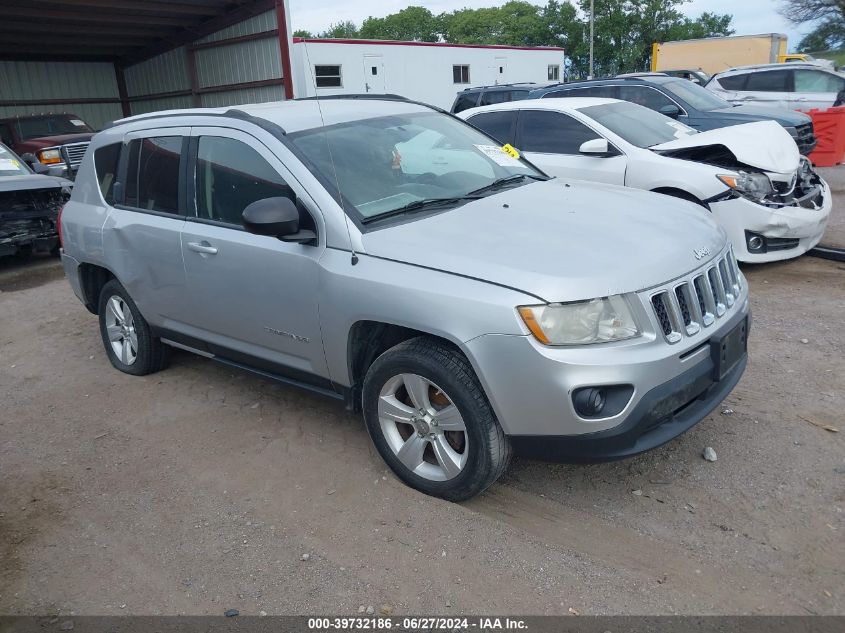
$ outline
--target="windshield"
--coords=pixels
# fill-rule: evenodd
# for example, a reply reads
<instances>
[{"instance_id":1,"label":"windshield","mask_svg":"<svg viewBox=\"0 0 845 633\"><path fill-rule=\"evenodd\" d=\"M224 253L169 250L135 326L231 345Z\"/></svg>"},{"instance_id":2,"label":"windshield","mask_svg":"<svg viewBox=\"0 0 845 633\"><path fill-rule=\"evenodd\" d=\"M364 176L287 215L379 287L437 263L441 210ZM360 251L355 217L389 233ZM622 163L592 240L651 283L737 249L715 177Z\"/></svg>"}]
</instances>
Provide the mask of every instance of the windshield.
<instances>
[{"instance_id":1,"label":"windshield","mask_svg":"<svg viewBox=\"0 0 845 633\"><path fill-rule=\"evenodd\" d=\"M596 121L633 145L644 148L663 143L696 133L696 130L655 111L629 102L615 102L607 104L579 108L580 112Z\"/></svg>"},{"instance_id":2,"label":"windshield","mask_svg":"<svg viewBox=\"0 0 845 633\"><path fill-rule=\"evenodd\" d=\"M351 205L362 221L408 207L414 208L424 201L461 203L455 198L478 197L476 190L484 189L503 179L515 176L527 176L507 181L513 186L544 176L528 164L505 153L496 142L463 122L436 111L364 119L328 127L310 129L288 136L310 162L309 168L323 183L329 191L336 192L338 186L347 212Z\"/></svg>"},{"instance_id":3,"label":"windshield","mask_svg":"<svg viewBox=\"0 0 845 633\"><path fill-rule=\"evenodd\" d=\"M699 85L687 80L678 80L664 83L663 87L668 91L687 103L691 107L700 111L711 111L719 109L730 108L731 104L715 94Z\"/></svg>"},{"instance_id":4,"label":"windshield","mask_svg":"<svg viewBox=\"0 0 845 633\"><path fill-rule=\"evenodd\" d=\"M21 160L16 155L0 143L0 177L7 176L27 175L31 173Z\"/></svg>"},{"instance_id":5,"label":"windshield","mask_svg":"<svg viewBox=\"0 0 845 633\"><path fill-rule=\"evenodd\" d=\"M18 137L22 140L28 140L33 138L80 133L93 133L93 129L83 121L74 115L53 115L20 119L14 121Z\"/></svg>"}]
</instances>

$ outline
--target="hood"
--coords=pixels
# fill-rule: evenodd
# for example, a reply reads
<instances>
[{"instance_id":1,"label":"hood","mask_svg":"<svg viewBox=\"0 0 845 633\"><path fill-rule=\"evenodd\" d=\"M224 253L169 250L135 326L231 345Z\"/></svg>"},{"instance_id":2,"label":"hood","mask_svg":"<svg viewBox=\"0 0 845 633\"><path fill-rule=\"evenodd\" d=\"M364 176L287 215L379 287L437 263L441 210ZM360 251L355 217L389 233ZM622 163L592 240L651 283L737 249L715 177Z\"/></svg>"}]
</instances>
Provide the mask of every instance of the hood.
<instances>
[{"instance_id":1,"label":"hood","mask_svg":"<svg viewBox=\"0 0 845 633\"><path fill-rule=\"evenodd\" d=\"M69 189L72 187L72 182L63 178L39 174L28 174L26 175L4 176L0 177L0 192L18 191L55 188L60 188L65 187Z\"/></svg>"},{"instance_id":2,"label":"hood","mask_svg":"<svg viewBox=\"0 0 845 633\"><path fill-rule=\"evenodd\" d=\"M19 142L16 146L18 153L29 151L34 151L43 148L71 143L90 141L95 133L79 133L77 134L69 134L49 136L34 138Z\"/></svg>"},{"instance_id":3,"label":"hood","mask_svg":"<svg viewBox=\"0 0 845 633\"><path fill-rule=\"evenodd\" d=\"M651 147L651 150L661 153L671 155L678 150L687 150L691 148L706 148L723 147L730 151L738 162L770 172L787 173L794 172L799 166L800 154L794 141L781 125L773 121L762 121L753 123L731 126L693 134ZM696 160L695 155L683 151L684 158Z\"/></svg>"},{"instance_id":4,"label":"hood","mask_svg":"<svg viewBox=\"0 0 845 633\"><path fill-rule=\"evenodd\" d=\"M720 118L733 120L739 123L758 121L775 121L785 126L795 126L811 122L810 117L805 114L795 111L781 108L747 105L737 105L739 106L718 109L710 111L711 114L717 114Z\"/></svg>"},{"instance_id":5,"label":"hood","mask_svg":"<svg viewBox=\"0 0 845 633\"><path fill-rule=\"evenodd\" d=\"M724 248L727 238L706 210L693 203L653 193L612 185L557 179L525 185L431 216L366 233L361 237L365 253L480 279L526 292L548 302L573 301L642 290L672 280L704 264L695 258L695 249L707 248L714 256Z\"/></svg>"}]
</instances>

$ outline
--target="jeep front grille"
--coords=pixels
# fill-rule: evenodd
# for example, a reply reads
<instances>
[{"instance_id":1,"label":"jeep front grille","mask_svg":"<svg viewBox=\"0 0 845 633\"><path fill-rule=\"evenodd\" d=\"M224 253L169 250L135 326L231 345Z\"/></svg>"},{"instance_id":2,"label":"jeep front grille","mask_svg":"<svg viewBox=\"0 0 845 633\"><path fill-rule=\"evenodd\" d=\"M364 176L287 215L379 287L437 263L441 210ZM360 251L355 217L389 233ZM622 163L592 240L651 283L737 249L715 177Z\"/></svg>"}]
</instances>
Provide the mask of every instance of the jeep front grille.
<instances>
[{"instance_id":1,"label":"jeep front grille","mask_svg":"<svg viewBox=\"0 0 845 633\"><path fill-rule=\"evenodd\" d=\"M732 248L729 248L724 254L713 260L704 267L666 287L651 292L650 301L660 329L668 342L673 344L679 342L686 336L693 336L725 316L738 300L742 287L742 280Z\"/></svg>"},{"instance_id":2,"label":"jeep front grille","mask_svg":"<svg viewBox=\"0 0 845 633\"><path fill-rule=\"evenodd\" d=\"M817 141L815 136L812 122L796 125L796 136L795 141L801 154L806 155L812 152L816 145Z\"/></svg>"},{"instance_id":3,"label":"jeep front grille","mask_svg":"<svg viewBox=\"0 0 845 633\"><path fill-rule=\"evenodd\" d=\"M62 152L66 162L72 170L76 171L81 164L86 151L89 145L89 142L80 142L78 143L66 144L61 147Z\"/></svg>"}]
</instances>

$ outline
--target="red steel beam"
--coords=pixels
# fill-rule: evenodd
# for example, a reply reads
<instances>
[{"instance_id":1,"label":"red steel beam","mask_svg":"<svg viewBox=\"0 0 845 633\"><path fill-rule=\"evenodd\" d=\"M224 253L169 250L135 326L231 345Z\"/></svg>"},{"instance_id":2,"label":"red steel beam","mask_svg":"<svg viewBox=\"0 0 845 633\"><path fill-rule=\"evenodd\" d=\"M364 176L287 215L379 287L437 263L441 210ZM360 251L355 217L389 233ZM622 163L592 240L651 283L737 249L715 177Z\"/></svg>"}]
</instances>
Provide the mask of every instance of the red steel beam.
<instances>
[{"instance_id":1,"label":"red steel beam","mask_svg":"<svg viewBox=\"0 0 845 633\"><path fill-rule=\"evenodd\" d=\"M289 32L287 22L284 0L275 0L275 5L281 57L281 65L284 84L285 97L289 100L294 98L291 58L290 59Z\"/></svg>"}]
</instances>

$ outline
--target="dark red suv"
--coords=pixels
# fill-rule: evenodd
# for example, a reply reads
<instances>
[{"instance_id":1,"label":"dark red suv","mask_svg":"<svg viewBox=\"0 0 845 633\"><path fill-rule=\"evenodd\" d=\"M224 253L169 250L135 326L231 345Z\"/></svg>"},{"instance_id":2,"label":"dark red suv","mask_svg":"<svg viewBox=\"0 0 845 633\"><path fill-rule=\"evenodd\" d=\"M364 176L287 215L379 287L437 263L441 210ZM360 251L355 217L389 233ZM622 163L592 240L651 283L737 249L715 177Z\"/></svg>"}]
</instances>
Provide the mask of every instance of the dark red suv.
<instances>
[{"instance_id":1,"label":"dark red suv","mask_svg":"<svg viewBox=\"0 0 845 633\"><path fill-rule=\"evenodd\" d=\"M0 119L0 139L24 160L31 164L37 162L49 166L65 166L64 177L73 178L80 165L91 138L96 131L84 121L74 114L53 114L27 115L12 118Z\"/></svg>"}]
</instances>

